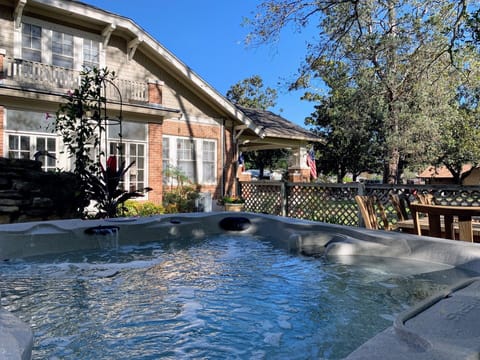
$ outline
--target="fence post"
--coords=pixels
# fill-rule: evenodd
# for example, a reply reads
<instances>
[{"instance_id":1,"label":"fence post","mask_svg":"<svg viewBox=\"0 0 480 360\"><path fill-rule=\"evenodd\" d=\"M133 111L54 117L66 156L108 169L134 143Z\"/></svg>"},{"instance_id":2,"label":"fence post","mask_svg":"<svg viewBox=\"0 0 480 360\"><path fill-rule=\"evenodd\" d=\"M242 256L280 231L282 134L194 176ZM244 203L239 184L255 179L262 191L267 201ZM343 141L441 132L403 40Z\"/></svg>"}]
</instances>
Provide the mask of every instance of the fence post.
<instances>
[{"instance_id":1,"label":"fence post","mask_svg":"<svg viewBox=\"0 0 480 360\"><path fill-rule=\"evenodd\" d=\"M357 194L360 195L365 195L366 191L365 184L362 182L358 182L357 190Z\"/></svg>"},{"instance_id":2,"label":"fence post","mask_svg":"<svg viewBox=\"0 0 480 360\"><path fill-rule=\"evenodd\" d=\"M286 181L282 181L281 183L280 190L281 212L281 216L287 217L288 197L287 190Z\"/></svg>"},{"instance_id":3,"label":"fence post","mask_svg":"<svg viewBox=\"0 0 480 360\"><path fill-rule=\"evenodd\" d=\"M359 182L357 188L357 194L363 196L361 195L365 195L366 192L365 183L361 182ZM365 227L365 224L359 208L357 212L358 218L358 226L361 227Z\"/></svg>"}]
</instances>

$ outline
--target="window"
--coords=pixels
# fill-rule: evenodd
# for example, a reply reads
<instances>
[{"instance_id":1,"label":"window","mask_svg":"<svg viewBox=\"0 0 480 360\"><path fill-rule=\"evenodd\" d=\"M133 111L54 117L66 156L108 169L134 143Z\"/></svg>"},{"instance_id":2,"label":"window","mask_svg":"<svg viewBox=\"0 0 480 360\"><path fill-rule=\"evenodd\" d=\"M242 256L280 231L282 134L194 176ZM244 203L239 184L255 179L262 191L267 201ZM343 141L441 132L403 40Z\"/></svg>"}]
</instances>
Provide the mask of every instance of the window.
<instances>
[{"instance_id":1,"label":"window","mask_svg":"<svg viewBox=\"0 0 480 360\"><path fill-rule=\"evenodd\" d=\"M36 136L36 151L42 151L45 155L47 152L50 156L43 155L38 159L42 162L44 171L54 171L56 168L56 138L52 137L44 137Z\"/></svg>"},{"instance_id":2,"label":"window","mask_svg":"<svg viewBox=\"0 0 480 360\"><path fill-rule=\"evenodd\" d=\"M163 175L162 179L164 184L168 184L170 176L169 178L170 159L169 161L170 153L170 138L166 137L163 138L162 155L162 165Z\"/></svg>"},{"instance_id":3,"label":"window","mask_svg":"<svg viewBox=\"0 0 480 360\"><path fill-rule=\"evenodd\" d=\"M147 131L147 127L144 123L140 123L124 121L122 124L122 142L120 142L119 134L120 130L119 125L109 125L107 129L109 140L109 148L108 154L117 157L117 164L119 164L121 156L127 166L134 162L126 174L121 183L123 189L129 191L142 191L148 186L147 181L147 156L147 142L148 136Z\"/></svg>"},{"instance_id":4,"label":"window","mask_svg":"<svg viewBox=\"0 0 480 360\"><path fill-rule=\"evenodd\" d=\"M83 41L83 64L86 69L99 68L99 62L100 64L99 55L100 51L99 50L99 42L93 40L85 39Z\"/></svg>"},{"instance_id":5,"label":"window","mask_svg":"<svg viewBox=\"0 0 480 360\"><path fill-rule=\"evenodd\" d=\"M177 141L177 163L179 170L193 182L195 183L197 178L195 168L195 144L194 140L188 139L180 139L180 137Z\"/></svg>"},{"instance_id":6,"label":"window","mask_svg":"<svg viewBox=\"0 0 480 360\"><path fill-rule=\"evenodd\" d=\"M22 66L28 69L34 67L31 71L40 71L32 62L38 62L59 67L70 70L75 70L80 71L84 69L101 68L104 61L104 50L102 44L102 36L99 34L85 31L77 28L73 28L57 23L53 23L37 18L30 17L26 15L22 17L22 26L14 29L14 45L13 53L14 57L25 60ZM57 73L56 71L52 72L41 70L42 74L35 74L35 78L40 75L46 77L60 77L66 75Z\"/></svg>"},{"instance_id":7,"label":"window","mask_svg":"<svg viewBox=\"0 0 480 360\"><path fill-rule=\"evenodd\" d=\"M217 144L215 140L199 139L193 139L169 136L163 136L163 172L164 170L163 182L175 184L175 179L166 176L168 167L174 167L189 179L192 183L205 184L215 184L216 180L216 162Z\"/></svg>"},{"instance_id":8,"label":"window","mask_svg":"<svg viewBox=\"0 0 480 360\"><path fill-rule=\"evenodd\" d=\"M125 161L125 166L129 166L133 161L134 163L130 168L121 182L121 188L128 191L142 191L146 186L146 171L145 166L146 162L145 153L146 144L128 142L120 144L120 143L111 141L109 144L109 156L115 156L117 159L117 163L119 166L121 161Z\"/></svg>"},{"instance_id":9,"label":"window","mask_svg":"<svg viewBox=\"0 0 480 360\"><path fill-rule=\"evenodd\" d=\"M30 152L30 137L21 135L9 135L8 140L8 158L26 159L31 159Z\"/></svg>"},{"instance_id":10,"label":"window","mask_svg":"<svg viewBox=\"0 0 480 360\"><path fill-rule=\"evenodd\" d=\"M58 66L71 69L73 68L73 36L68 34L52 31L52 64Z\"/></svg>"},{"instance_id":11,"label":"window","mask_svg":"<svg viewBox=\"0 0 480 360\"><path fill-rule=\"evenodd\" d=\"M34 158L38 151L40 151L44 154L38 156L38 160L42 162L42 167L44 171L54 171L56 168L56 138L52 136L28 135L18 135L8 134L8 158L30 159ZM49 156L46 155L48 152Z\"/></svg>"},{"instance_id":12,"label":"window","mask_svg":"<svg viewBox=\"0 0 480 360\"><path fill-rule=\"evenodd\" d=\"M202 158L203 162L202 170L202 183L214 183L215 181L215 142L213 141L209 141L203 140Z\"/></svg>"},{"instance_id":13,"label":"window","mask_svg":"<svg viewBox=\"0 0 480 360\"><path fill-rule=\"evenodd\" d=\"M29 24L22 23L22 58L28 60L37 62L41 62L41 39L42 31L41 27Z\"/></svg>"},{"instance_id":14,"label":"window","mask_svg":"<svg viewBox=\"0 0 480 360\"><path fill-rule=\"evenodd\" d=\"M5 133L6 133L5 139L7 144L8 157L12 158L33 159L35 155L38 151L47 152L50 156L41 155L38 159L42 162L44 171L55 170L57 166L57 159L59 158L57 141L57 137L51 133L54 121L53 117L44 113L38 112L8 109L7 112Z\"/></svg>"}]
</instances>

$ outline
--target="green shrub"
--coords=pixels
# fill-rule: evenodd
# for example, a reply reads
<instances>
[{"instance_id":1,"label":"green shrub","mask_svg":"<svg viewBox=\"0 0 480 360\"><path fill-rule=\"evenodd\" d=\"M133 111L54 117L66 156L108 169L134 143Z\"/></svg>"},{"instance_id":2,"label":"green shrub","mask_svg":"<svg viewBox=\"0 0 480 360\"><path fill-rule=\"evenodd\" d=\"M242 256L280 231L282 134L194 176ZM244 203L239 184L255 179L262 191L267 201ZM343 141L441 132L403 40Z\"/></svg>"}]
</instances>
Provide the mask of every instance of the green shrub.
<instances>
[{"instance_id":1,"label":"green shrub","mask_svg":"<svg viewBox=\"0 0 480 360\"><path fill-rule=\"evenodd\" d=\"M120 212L119 215L124 216L149 216L161 214L165 214L165 210L163 206L155 204L152 202L140 202L131 200L127 200L124 204L123 212Z\"/></svg>"},{"instance_id":2,"label":"green shrub","mask_svg":"<svg viewBox=\"0 0 480 360\"><path fill-rule=\"evenodd\" d=\"M199 191L195 187L189 186L182 186L173 191L169 192L165 192L163 196L163 205L165 208L166 213L178 213L195 212L195 201L199 196Z\"/></svg>"}]
</instances>

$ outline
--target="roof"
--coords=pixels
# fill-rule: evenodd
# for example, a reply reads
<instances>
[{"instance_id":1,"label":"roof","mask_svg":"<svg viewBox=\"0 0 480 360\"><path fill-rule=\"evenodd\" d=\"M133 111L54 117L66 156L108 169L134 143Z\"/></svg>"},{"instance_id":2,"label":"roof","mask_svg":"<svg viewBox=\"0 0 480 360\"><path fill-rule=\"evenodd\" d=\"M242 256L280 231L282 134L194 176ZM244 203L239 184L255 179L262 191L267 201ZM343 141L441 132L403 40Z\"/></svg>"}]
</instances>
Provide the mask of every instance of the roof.
<instances>
[{"instance_id":1,"label":"roof","mask_svg":"<svg viewBox=\"0 0 480 360\"><path fill-rule=\"evenodd\" d=\"M153 60L157 61L175 78L195 91L196 95L205 100L230 117L244 125L260 138L264 136L260 127L255 125L251 119L239 110L227 99L166 48L131 19L79 1L63 0L22 0L18 2L13 0L16 16L21 17L24 9L40 14L45 14L49 16L67 16L70 21L77 22L83 26L90 26L102 35L106 44L113 32L127 40L128 58L132 58L136 51L140 50ZM5 0L0 0L1 4Z\"/></svg>"},{"instance_id":2,"label":"roof","mask_svg":"<svg viewBox=\"0 0 480 360\"><path fill-rule=\"evenodd\" d=\"M437 178L435 179L444 178L453 178L453 176L449 170L444 166L438 167L430 166L417 176L419 177L417 178ZM463 165L461 173L463 174L464 173L470 170L471 170L472 166L471 164L465 164L467 165Z\"/></svg>"},{"instance_id":3,"label":"roof","mask_svg":"<svg viewBox=\"0 0 480 360\"><path fill-rule=\"evenodd\" d=\"M301 140L312 142L321 142L323 139L304 128L303 128L280 116L272 112L267 110L246 108L238 105L236 105L245 115L253 121L255 125L262 128L265 137L274 138Z\"/></svg>"}]
</instances>

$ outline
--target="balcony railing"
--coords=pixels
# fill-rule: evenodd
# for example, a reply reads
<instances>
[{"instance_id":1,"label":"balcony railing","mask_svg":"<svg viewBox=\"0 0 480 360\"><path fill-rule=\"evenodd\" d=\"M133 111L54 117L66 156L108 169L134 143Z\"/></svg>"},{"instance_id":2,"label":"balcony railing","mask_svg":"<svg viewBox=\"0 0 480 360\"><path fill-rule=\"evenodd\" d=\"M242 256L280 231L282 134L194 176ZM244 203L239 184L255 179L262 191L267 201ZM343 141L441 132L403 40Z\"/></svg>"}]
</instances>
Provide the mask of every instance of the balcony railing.
<instances>
[{"instance_id":1,"label":"balcony railing","mask_svg":"<svg viewBox=\"0 0 480 360\"><path fill-rule=\"evenodd\" d=\"M5 85L17 86L38 90L64 93L79 87L81 75L79 71L27 60L8 58L4 58L4 67L3 72ZM125 103L148 103L148 86L146 82L132 81L118 78L113 81L114 85L108 83L106 91L106 96L108 100L117 101L121 100Z\"/></svg>"}]
</instances>

